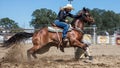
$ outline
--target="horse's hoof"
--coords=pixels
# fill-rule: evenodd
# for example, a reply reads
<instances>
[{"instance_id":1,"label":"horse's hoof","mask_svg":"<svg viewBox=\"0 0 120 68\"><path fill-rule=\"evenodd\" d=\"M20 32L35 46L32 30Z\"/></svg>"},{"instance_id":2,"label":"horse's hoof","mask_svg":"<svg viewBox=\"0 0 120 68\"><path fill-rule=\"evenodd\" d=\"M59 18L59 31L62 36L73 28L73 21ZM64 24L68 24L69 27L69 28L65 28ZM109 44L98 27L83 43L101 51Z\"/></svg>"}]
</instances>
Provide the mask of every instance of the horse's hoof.
<instances>
[{"instance_id":1,"label":"horse's hoof","mask_svg":"<svg viewBox=\"0 0 120 68\"><path fill-rule=\"evenodd\" d=\"M32 56L35 58L33 59L37 59L37 56L34 54L36 53L32 54Z\"/></svg>"},{"instance_id":2,"label":"horse's hoof","mask_svg":"<svg viewBox=\"0 0 120 68\"><path fill-rule=\"evenodd\" d=\"M88 55L86 54L83 55L86 57L88 57Z\"/></svg>"},{"instance_id":3,"label":"horse's hoof","mask_svg":"<svg viewBox=\"0 0 120 68\"><path fill-rule=\"evenodd\" d=\"M89 56L89 60L93 60L93 56Z\"/></svg>"}]
</instances>

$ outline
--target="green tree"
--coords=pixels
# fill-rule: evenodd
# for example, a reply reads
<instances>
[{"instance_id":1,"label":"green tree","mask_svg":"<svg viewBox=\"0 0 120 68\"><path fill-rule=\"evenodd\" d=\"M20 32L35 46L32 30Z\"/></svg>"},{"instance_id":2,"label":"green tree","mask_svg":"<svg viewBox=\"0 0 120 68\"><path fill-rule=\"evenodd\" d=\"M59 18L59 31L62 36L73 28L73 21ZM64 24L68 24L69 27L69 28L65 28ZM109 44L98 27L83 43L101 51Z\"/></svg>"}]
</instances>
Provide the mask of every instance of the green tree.
<instances>
[{"instance_id":1,"label":"green tree","mask_svg":"<svg viewBox=\"0 0 120 68\"><path fill-rule=\"evenodd\" d=\"M95 8L89 12L91 12L91 14L95 20L95 25L96 23L97 27L101 29L101 28L103 24L102 19L101 15L102 17L102 15L105 11L106 10L97 9L99 8Z\"/></svg>"},{"instance_id":2,"label":"green tree","mask_svg":"<svg viewBox=\"0 0 120 68\"><path fill-rule=\"evenodd\" d=\"M13 29L20 28L17 23L13 20L8 18L3 18L1 19L0 20L0 26L5 29Z\"/></svg>"},{"instance_id":3,"label":"green tree","mask_svg":"<svg viewBox=\"0 0 120 68\"><path fill-rule=\"evenodd\" d=\"M95 20L97 26L99 30L110 30L112 28L119 27L120 25L120 14L118 14L113 11L107 10L108 11L104 10L103 10L96 8L92 10L91 9L91 13Z\"/></svg>"},{"instance_id":4,"label":"green tree","mask_svg":"<svg viewBox=\"0 0 120 68\"><path fill-rule=\"evenodd\" d=\"M32 19L30 23L30 25L34 27L35 28L39 28L43 26L48 25L53 22L56 18L57 14L53 11L49 9L43 8L42 9L38 9L33 12L32 15Z\"/></svg>"}]
</instances>

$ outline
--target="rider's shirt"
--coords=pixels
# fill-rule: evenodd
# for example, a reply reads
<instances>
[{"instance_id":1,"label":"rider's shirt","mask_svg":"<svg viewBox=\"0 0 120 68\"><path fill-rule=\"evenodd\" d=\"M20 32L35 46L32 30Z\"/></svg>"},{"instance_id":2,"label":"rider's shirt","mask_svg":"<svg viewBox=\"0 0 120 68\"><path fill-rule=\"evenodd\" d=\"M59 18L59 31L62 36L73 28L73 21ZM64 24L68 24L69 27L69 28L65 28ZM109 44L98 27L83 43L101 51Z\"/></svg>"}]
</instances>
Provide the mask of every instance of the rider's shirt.
<instances>
[{"instance_id":1,"label":"rider's shirt","mask_svg":"<svg viewBox=\"0 0 120 68\"><path fill-rule=\"evenodd\" d=\"M79 16L78 15L74 15L70 13L63 10L60 10L58 14L57 19L62 22L65 22L66 17L68 16L74 18L78 18Z\"/></svg>"}]
</instances>

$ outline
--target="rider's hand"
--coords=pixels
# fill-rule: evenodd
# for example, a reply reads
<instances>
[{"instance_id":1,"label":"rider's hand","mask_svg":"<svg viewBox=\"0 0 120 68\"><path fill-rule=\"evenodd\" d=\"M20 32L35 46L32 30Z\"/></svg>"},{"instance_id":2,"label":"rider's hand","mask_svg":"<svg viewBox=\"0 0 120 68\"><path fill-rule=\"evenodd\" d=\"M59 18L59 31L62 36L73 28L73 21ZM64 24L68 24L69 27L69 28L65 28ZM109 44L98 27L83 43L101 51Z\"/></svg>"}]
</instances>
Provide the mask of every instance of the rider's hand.
<instances>
[{"instance_id":1,"label":"rider's hand","mask_svg":"<svg viewBox=\"0 0 120 68\"><path fill-rule=\"evenodd\" d=\"M64 21L67 23L70 21L66 20Z\"/></svg>"}]
</instances>

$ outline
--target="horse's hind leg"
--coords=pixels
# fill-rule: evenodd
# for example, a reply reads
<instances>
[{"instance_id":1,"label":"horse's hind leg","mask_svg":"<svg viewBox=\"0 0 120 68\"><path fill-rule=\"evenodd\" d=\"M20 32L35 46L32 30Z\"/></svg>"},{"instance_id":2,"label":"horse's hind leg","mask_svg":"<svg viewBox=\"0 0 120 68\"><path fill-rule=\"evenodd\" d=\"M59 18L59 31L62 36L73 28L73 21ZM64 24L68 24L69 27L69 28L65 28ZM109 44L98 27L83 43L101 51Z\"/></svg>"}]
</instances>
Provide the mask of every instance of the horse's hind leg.
<instances>
[{"instance_id":1,"label":"horse's hind leg","mask_svg":"<svg viewBox=\"0 0 120 68\"><path fill-rule=\"evenodd\" d=\"M36 53L35 51L32 55L35 59L37 58Z\"/></svg>"},{"instance_id":2,"label":"horse's hind leg","mask_svg":"<svg viewBox=\"0 0 120 68\"><path fill-rule=\"evenodd\" d=\"M32 53L30 49L28 50L27 51L27 59L30 60L31 60L31 53Z\"/></svg>"},{"instance_id":3,"label":"horse's hind leg","mask_svg":"<svg viewBox=\"0 0 120 68\"><path fill-rule=\"evenodd\" d=\"M37 57L35 54L37 50L41 48L41 46L39 45L35 45L27 51L27 54L28 60L31 60L31 54L34 58L38 58Z\"/></svg>"}]
</instances>

